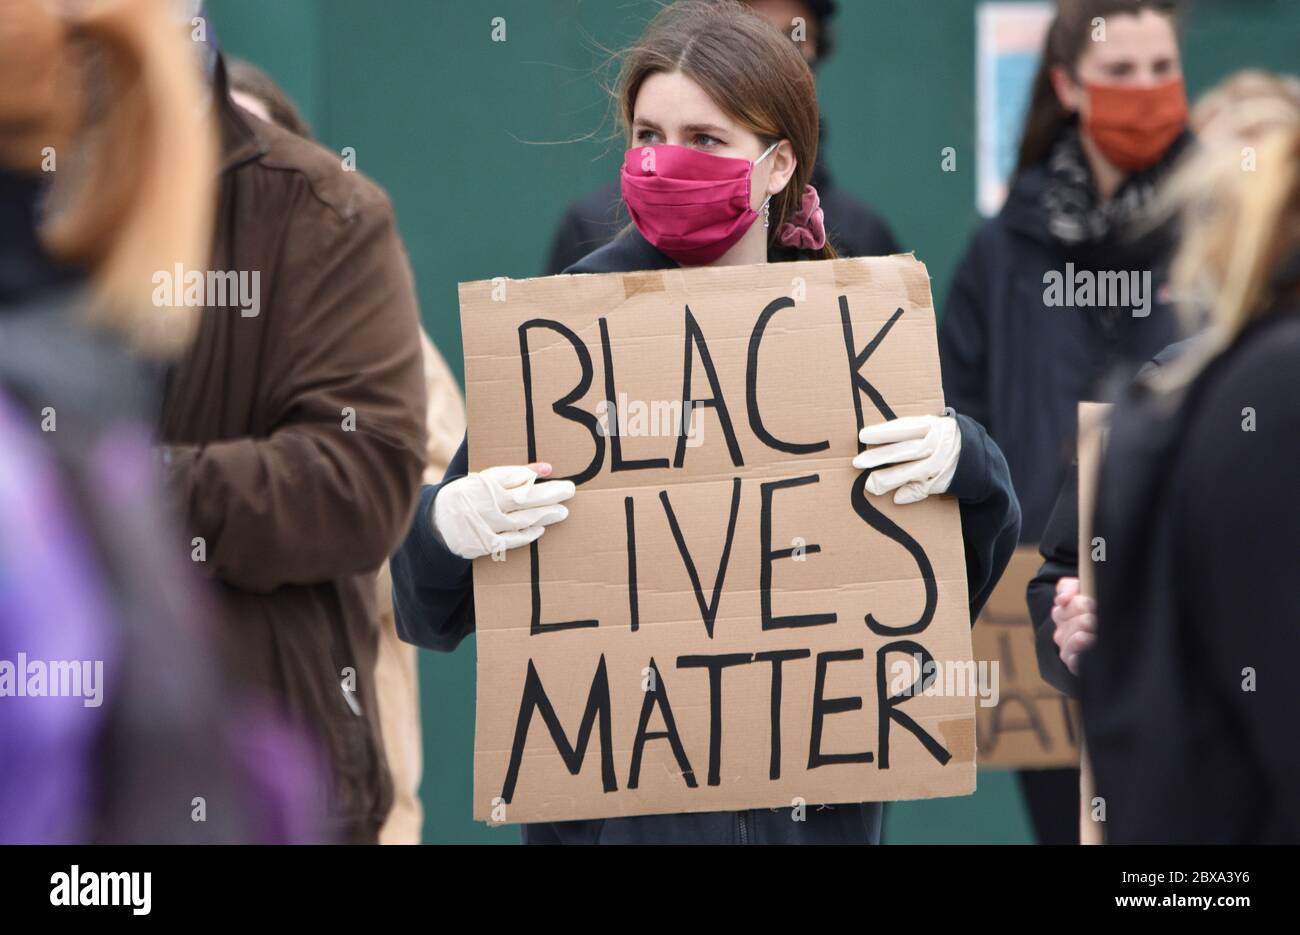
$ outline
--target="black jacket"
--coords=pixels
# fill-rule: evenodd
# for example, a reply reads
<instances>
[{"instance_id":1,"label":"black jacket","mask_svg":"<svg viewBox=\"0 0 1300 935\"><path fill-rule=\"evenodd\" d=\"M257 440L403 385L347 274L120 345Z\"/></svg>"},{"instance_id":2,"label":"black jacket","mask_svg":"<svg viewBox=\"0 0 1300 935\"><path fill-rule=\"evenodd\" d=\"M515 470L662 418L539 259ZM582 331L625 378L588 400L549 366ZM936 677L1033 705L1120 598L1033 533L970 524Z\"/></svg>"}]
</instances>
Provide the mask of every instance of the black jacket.
<instances>
[{"instance_id":1,"label":"black jacket","mask_svg":"<svg viewBox=\"0 0 1300 935\"><path fill-rule=\"evenodd\" d=\"M631 222L622 200L619 183L614 182L581 198L567 209L555 233L545 275L558 274L569 269L593 251L609 242ZM818 160L810 183L817 189L824 213L828 238L842 257L886 256L900 252L900 247L886 222L868 206L835 184L824 162Z\"/></svg>"},{"instance_id":2,"label":"black jacket","mask_svg":"<svg viewBox=\"0 0 1300 935\"><path fill-rule=\"evenodd\" d=\"M527 843L737 843L879 843L881 811L879 802L808 810L805 821L792 821L784 810L657 815L523 826ZM437 650L452 651L474 627L471 562L449 553L433 533L430 518L440 485L424 486L416 519L404 544L391 561L397 631L406 641ZM962 444L960 461L948 493L959 499L965 550L971 617L973 621L1005 568L1017 542L1020 516L1003 455L977 422L959 414ZM622 272L673 268L677 265L633 230L596 251L565 272L576 273ZM467 445L463 442L442 480L443 485L468 473Z\"/></svg>"},{"instance_id":3,"label":"black jacket","mask_svg":"<svg viewBox=\"0 0 1300 935\"><path fill-rule=\"evenodd\" d=\"M1300 558L1300 500L1295 485L1300 454L1300 401L1294 378L1300 367L1300 308L1293 307L1249 327L1172 405L1139 383L1114 408L1107 449L1101 466L1094 529L1107 542L1107 560L1097 567L1098 640L1080 662L1080 686L1086 737L1111 842L1300 843L1300 731L1294 663L1300 656L1295 590Z\"/></svg>"},{"instance_id":4,"label":"black jacket","mask_svg":"<svg viewBox=\"0 0 1300 935\"><path fill-rule=\"evenodd\" d=\"M1038 547L1045 562L1027 587L1027 600L1034 631L1039 670L1044 681L1070 697L1078 697L1078 680L1060 658L1059 648L1054 640L1055 624L1051 617L1057 584L1061 578L1079 576L1078 551L1079 524L1077 463L1072 461ZM1139 372L1139 380L1174 359L1187 348L1194 339L1186 339L1164 349Z\"/></svg>"},{"instance_id":5,"label":"black jacket","mask_svg":"<svg viewBox=\"0 0 1300 935\"><path fill-rule=\"evenodd\" d=\"M1101 384L1109 376L1122 383L1144 362L1177 337L1173 310L1159 298L1166 282L1168 239L1157 237L1138 243L1108 240L1091 247L1068 247L1051 235L1042 198L1050 178L1046 166L1028 169L1017 177L1001 212L978 229L956 272L940 324L938 341L947 403L983 424L1004 452L1024 514L1022 542L1039 541L1073 455L1078 402L1109 397ZM1153 300L1147 317L1133 317L1128 309L1048 306L1043 278L1050 270L1065 274L1069 262L1078 271L1150 271Z\"/></svg>"}]
</instances>

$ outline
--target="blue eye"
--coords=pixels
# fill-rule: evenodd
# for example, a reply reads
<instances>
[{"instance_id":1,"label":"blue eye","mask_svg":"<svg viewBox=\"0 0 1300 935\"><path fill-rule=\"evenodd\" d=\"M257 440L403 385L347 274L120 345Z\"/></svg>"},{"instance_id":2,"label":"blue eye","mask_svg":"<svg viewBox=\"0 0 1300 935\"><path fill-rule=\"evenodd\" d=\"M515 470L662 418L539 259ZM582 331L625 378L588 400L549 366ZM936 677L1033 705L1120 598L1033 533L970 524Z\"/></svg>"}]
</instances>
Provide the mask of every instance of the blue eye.
<instances>
[{"instance_id":1,"label":"blue eye","mask_svg":"<svg viewBox=\"0 0 1300 935\"><path fill-rule=\"evenodd\" d=\"M658 134L654 131L646 129L641 129L636 132L635 137L636 142L643 144L650 145L658 142Z\"/></svg>"},{"instance_id":2,"label":"blue eye","mask_svg":"<svg viewBox=\"0 0 1300 935\"><path fill-rule=\"evenodd\" d=\"M720 145L721 141L714 137L704 134L698 134L695 139L696 146L704 148Z\"/></svg>"}]
</instances>

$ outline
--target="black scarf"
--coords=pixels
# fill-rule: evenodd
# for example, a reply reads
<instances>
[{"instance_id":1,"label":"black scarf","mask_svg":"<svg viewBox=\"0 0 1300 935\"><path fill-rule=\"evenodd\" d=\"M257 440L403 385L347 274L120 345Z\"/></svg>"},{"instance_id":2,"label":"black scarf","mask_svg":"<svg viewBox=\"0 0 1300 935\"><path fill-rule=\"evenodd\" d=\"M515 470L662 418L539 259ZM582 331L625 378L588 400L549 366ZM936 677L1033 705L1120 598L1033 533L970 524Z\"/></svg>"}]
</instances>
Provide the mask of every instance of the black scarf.
<instances>
[{"instance_id":1,"label":"black scarf","mask_svg":"<svg viewBox=\"0 0 1300 935\"><path fill-rule=\"evenodd\" d=\"M1135 223L1150 206L1160 186L1179 157L1189 139L1187 134L1177 138L1153 167L1129 175L1109 202L1101 202L1083 149L1077 123L1067 127L1055 144L1046 162L1048 181L1042 193L1042 206L1046 214L1049 234L1057 241L1071 247L1111 244L1131 238L1132 232L1143 225Z\"/></svg>"}]
</instances>

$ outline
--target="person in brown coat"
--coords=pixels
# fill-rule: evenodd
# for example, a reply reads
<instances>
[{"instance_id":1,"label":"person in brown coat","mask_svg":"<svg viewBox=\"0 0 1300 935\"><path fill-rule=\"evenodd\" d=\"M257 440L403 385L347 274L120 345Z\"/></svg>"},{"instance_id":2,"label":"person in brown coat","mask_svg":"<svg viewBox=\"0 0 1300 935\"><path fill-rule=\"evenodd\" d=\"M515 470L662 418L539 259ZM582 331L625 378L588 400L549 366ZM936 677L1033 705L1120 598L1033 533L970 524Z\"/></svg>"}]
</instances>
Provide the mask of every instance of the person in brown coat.
<instances>
[{"instance_id":1,"label":"person in brown coat","mask_svg":"<svg viewBox=\"0 0 1300 935\"><path fill-rule=\"evenodd\" d=\"M191 556L212 579L236 668L317 738L329 769L327 800L333 838L346 842L374 842L393 802L377 717L374 676L378 630L374 577L408 528L425 461L425 398L417 305L409 266L386 194L330 151L245 114L229 100L224 66L217 64L212 97L220 125L222 158L213 252L205 282L194 284L194 271L161 271L163 285L205 291L194 349L170 374L161 427L169 484L178 501Z\"/></svg>"},{"instance_id":2,"label":"person in brown coat","mask_svg":"<svg viewBox=\"0 0 1300 935\"><path fill-rule=\"evenodd\" d=\"M379 642L374 679L379 707L379 721L394 792L393 807L379 833L380 844L419 844L422 836L423 808L419 796L423 761L417 647L401 640L395 628L390 568L387 562L379 571L376 587L379 616ZM424 329L420 330L427 398L427 460L423 483L438 484L466 431L465 405L454 375ZM235 58L226 58L231 97L235 104L267 123L275 124L307 139L315 139L310 127L290 97L263 71L252 63Z\"/></svg>"}]
</instances>

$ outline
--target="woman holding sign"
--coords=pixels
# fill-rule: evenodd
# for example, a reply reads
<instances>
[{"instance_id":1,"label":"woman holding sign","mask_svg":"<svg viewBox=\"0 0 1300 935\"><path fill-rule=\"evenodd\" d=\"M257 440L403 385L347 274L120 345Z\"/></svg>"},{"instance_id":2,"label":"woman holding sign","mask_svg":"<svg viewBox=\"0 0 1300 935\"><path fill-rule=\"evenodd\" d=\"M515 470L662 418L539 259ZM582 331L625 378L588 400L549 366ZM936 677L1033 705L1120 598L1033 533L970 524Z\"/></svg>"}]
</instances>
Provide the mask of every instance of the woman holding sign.
<instances>
[{"instance_id":1,"label":"woman holding sign","mask_svg":"<svg viewBox=\"0 0 1300 935\"><path fill-rule=\"evenodd\" d=\"M817 146L818 112L812 75L793 43L768 23L733 2L683 2L664 8L625 58L617 95L630 146L622 170L622 192L636 227L567 270L572 273L633 272L691 266L744 265L786 260L832 258L815 189L809 183ZM576 487L568 480L548 480L550 465L502 466L471 474L463 444L441 485L425 488L413 528L392 564L398 626L406 640L450 651L475 627L470 560L530 543L542 536L547 525L564 520ZM871 472L864 484L871 495L892 494L896 504L916 503L935 493L955 496L960 503L972 619L1001 574L1018 537L1019 509L1001 453L976 421L952 414L898 419L863 428L854 467ZM663 815L524 826L525 842L634 842L727 843L878 842L881 810L876 802L811 810L796 822L786 809Z\"/></svg>"}]
</instances>

